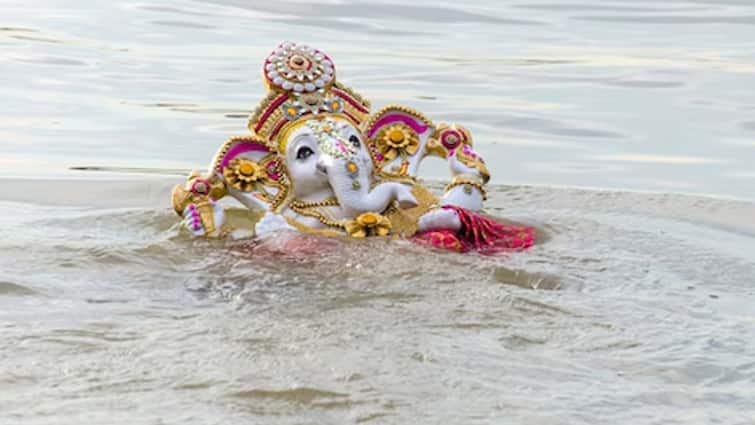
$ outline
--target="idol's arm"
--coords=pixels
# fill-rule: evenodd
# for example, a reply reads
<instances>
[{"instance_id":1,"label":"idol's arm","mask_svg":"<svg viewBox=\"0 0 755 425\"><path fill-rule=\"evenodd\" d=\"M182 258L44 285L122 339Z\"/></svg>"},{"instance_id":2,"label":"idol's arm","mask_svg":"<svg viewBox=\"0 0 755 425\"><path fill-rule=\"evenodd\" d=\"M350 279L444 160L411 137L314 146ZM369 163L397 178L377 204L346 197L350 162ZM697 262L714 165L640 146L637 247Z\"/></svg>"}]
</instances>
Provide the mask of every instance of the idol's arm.
<instances>
[{"instance_id":1,"label":"idol's arm","mask_svg":"<svg viewBox=\"0 0 755 425\"><path fill-rule=\"evenodd\" d=\"M487 199L485 186L489 179L489 173L481 156L472 150L471 146L466 145L450 154L448 160L450 170L453 177L451 183L446 186L440 205L451 205L460 207L477 212L483 210L483 202Z\"/></svg>"},{"instance_id":2,"label":"idol's arm","mask_svg":"<svg viewBox=\"0 0 755 425\"><path fill-rule=\"evenodd\" d=\"M177 214L182 217L182 226L188 230L195 237L217 238L223 235L223 225L225 221L225 214L221 206L216 202L228 193L225 183L216 175L203 176L196 170L189 175L185 184L175 186L172 193L172 205Z\"/></svg>"},{"instance_id":3,"label":"idol's arm","mask_svg":"<svg viewBox=\"0 0 755 425\"><path fill-rule=\"evenodd\" d=\"M483 204L487 197L485 186L489 179L490 175L481 156L475 152L469 145L464 145L448 154L448 163L453 179L445 188L443 197L440 202L440 206L449 206L460 207L473 212L480 212L483 208ZM430 230L447 229L458 231L461 227L461 222L456 212L449 208L441 208L428 212L419 219L419 228L421 232Z\"/></svg>"}]
</instances>

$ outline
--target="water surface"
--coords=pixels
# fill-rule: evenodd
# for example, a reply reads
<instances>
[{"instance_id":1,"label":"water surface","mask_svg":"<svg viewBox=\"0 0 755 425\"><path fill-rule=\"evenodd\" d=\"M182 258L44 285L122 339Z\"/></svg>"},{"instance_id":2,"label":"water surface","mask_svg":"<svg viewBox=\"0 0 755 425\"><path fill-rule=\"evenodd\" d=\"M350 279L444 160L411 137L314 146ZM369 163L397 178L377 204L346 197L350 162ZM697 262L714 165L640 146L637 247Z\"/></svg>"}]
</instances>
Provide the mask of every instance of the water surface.
<instances>
[{"instance_id":1,"label":"water surface","mask_svg":"<svg viewBox=\"0 0 755 425\"><path fill-rule=\"evenodd\" d=\"M0 106L0 157L3 175L40 175L78 165L196 168L203 165L226 136L245 133L246 114L262 96L261 61L281 39L314 44L334 57L340 80L355 87L377 107L399 102L423 110L435 121L459 122L470 128L491 165L495 183L554 184L697 193L755 199L755 28L755 4L749 1L642 1L626 0L490 1L415 1L410 4L382 1L316 2L219 0L146 2L78 0L69 2L3 0L0 22L0 87L4 100ZM443 166L430 167L427 176L445 177Z\"/></svg>"},{"instance_id":2,"label":"water surface","mask_svg":"<svg viewBox=\"0 0 755 425\"><path fill-rule=\"evenodd\" d=\"M0 410L4 424L91 423L125 424L318 423L507 423L748 424L754 419L753 390L755 345L753 277L755 273L755 206L749 203L686 196L502 186L493 190L491 213L537 226L550 238L526 253L487 257L431 251L405 242L377 240L354 242L312 238L298 239L299 253L282 252L285 236L265 241L192 241L178 230L174 213L162 206L171 180L146 181L68 181L69 196L51 194L46 205L27 204L28 192L45 190L28 182L6 182L17 189L1 205L5 213L0 220L0 328L3 343L0 353ZM111 188L130 195L106 198Z\"/></svg>"},{"instance_id":3,"label":"water surface","mask_svg":"<svg viewBox=\"0 0 755 425\"><path fill-rule=\"evenodd\" d=\"M0 296L0 424L365 424L750 424L755 422L755 204L755 6L748 0L629 1L615 0L347 2L158 1L1 1L0 6ZM491 214L536 226L546 238L529 252L492 257L436 252L406 243L377 240L354 243L325 239L296 240L303 252L283 252L288 237L264 241L193 241L180 231L167 203L170 187L182 179L170 171L203 167L225 137L245 132L246 113L261 98L260 62L283 39L307 42L333 55L340 78L380 106L397 102L419 108L437 121L457 121L470 128L495 177L489 207ZM134 174L68 170L71 166L152 168ZM436 162L427 169L427 178L445 178L443 166Z\"/></svg>"}]
</instances>

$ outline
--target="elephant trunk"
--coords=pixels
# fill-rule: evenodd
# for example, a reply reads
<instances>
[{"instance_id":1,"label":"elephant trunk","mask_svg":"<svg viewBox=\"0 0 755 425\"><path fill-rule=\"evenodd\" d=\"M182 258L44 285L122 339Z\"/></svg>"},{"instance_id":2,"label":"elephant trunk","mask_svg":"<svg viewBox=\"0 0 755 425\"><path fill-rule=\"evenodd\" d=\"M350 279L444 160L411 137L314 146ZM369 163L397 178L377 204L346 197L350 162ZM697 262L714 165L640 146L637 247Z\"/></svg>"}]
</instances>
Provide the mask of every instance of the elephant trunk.
<instances>
[{"instance_id":1,"label":"elephant trunk","mask_svg":"<svg viewBox=\"0 0 755 425\"><path fill-rule=\"evenodd\" d=\"M370 164L336 160L332 166L328 168L328 177L334 193L338 200L344 214L353 217L365 212L383 212L395 199L407 206L411 206L416 203L408 188L398 183L392 182L381 183L371 188L372 178Z\"/></svg>"}]
</instances>

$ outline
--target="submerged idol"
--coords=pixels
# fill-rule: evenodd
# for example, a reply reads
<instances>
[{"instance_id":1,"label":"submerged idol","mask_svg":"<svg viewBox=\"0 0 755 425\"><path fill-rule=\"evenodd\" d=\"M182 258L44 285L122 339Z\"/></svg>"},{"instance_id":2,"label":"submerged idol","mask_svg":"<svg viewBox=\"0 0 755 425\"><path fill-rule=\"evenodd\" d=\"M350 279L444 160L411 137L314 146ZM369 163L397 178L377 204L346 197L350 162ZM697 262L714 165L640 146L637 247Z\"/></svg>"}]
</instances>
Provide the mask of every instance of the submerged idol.
<instances>
[{"instance_id":1,"label":"submerged idol","mask_svg":"<svg viewBox=\"0 0 755 425\"><path fill-rule=\"evenodd\" d=\"M192 172L185 185L175 186L172 196L173 207L183 219L183 224L194 236L214 238L225 236L235 230L232 221L217 200L230 195L250 210L250 216L260 217L254 226L255 235L260 236L284 229L343 237L382 237L407 238L422 244L462 252L473 250L485 253L526 249L534 243L533 228L501 224L481 214L489 173L484 160L474 151L471 134L463 127L455 124L435 124L421 113L405 106L389 105L371 114L369 101L336 80L335 64L328 55L318 49L286 42L273 51L264 62L262 75L268 92L251 114L248 125L251 134L229 138L215 155L207 173ZM452 178L439 199L417 180L420 163L428 156L436 156L447 160Z\"/></svg>"}]
</instances>

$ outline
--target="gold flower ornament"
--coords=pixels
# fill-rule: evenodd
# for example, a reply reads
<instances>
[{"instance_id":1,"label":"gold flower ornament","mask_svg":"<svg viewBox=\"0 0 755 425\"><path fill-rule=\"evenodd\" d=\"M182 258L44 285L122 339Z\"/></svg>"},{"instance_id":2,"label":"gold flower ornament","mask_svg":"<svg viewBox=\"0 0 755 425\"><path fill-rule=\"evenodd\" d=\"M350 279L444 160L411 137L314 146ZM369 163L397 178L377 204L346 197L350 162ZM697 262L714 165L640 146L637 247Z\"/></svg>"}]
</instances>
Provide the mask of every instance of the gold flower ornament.
<instances>
[{"instance_id":1,"label":"gold flower ornament","mask_svg":"<svg viewBox=\"0 0 755 425\"><path fill-rule=\"evenodd\" d=\"M389 219L382 215L372 212L367 212L360 215L353 220L346 223L345 229L351 237L362 238L369 236L386 236L390 233L391 227L391 223Z\"/></svg>"},{"instance_id":2,"label":"gold flower ornament","mask_svg":"<svg viewBox=\"0 0 755 425\"><path fill-rule=\"evenodd\" d=\"M384 161L391 161L400 155L404 157L413 155L419 149L419 138L415 131L406 125L400 123L388 126L380 131L376 138L378 147Z\"/></svg>"},{"instance_id":3,"label":"gold flower ornament","mask_svg":"<svg viewBox=\"0 0 755 425\"><path fill-rule=\"evenodd\" d=\"M265 177L265 171L260 165L253 161L243 158L234 158L223 170L223 174L226 180L227 184L236 189L247 192L254 190L256 184Z\"/></svg>"}]
</instances>

